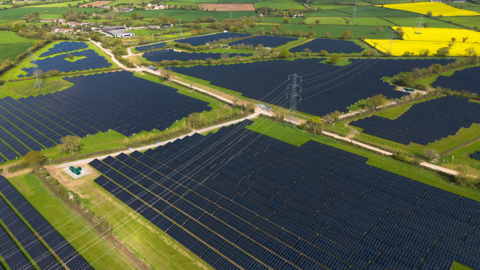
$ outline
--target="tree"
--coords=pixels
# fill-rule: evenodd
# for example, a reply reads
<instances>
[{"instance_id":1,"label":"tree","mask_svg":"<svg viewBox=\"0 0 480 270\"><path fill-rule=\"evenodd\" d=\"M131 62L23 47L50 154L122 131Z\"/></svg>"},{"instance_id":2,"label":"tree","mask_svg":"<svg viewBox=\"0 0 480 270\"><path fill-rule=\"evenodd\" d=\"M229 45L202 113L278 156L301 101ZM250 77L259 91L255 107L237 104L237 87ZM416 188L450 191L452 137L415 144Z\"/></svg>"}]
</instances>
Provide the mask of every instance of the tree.
<instances>
[{"instance_id":1,"label":"tree","mask_svg":"<svg viewBox=\"0 0 480 270\"><path fill-rule=\"evenodd\" d=\"M314 31L310 31L305 35L310 38L311 38L315 36L316 36L316 33Z\"/></svg>"},{"instance_id":2,"label":"tree","mask_svg":"<svg viewBox=\"0 0 480 270\"><path fill-rule=\"evenodd\" d=\"M309 122L312 124L317 125L323 125L323 123L320 117L316 116L314 117L312 117Z\"/></svg>"},{"instance_id":3,"label":"tree","mask_svg":"<svg viewBox=\"0 0 480 270\"><path fill-rule=\"evenodd\" d=\"M342 32L341 38L344 39L349 39L353 37L353 35L352 31L348 30L346 31L343 33Z\"/></svg>"},{"instance_id":4,"label":"tree","mask_svg":"<svg viewBox=\"0 0 480 270\"><path fill-rule=\"evenodd\" d=\"M134 20L138 18L138 14L136 13L132 13L131 15L131 19Z\"/></svg>"},{"instance_id":5,"label":"tree","mask_svg":"<svg viewBox=\"0 0 480 270\"><path fill-rule=\"evenodd\" d=\"M434 74L442 72L443 69L442 65L438 64L435 64L431 66L431 69Z\"/></svg>"},{"instance_id":6,"label":"tree","mask_svg":"<svg viewBox=\"0 0 480 270\"><path fill-rule=\"evenodd\" d=\"M432 12L431 11L427 11L426 14L428 17L432 17Z\"/></svg>"},{"instance_id":7,"label":"tree","mask_svg":"<svg viewBox=\"0 0 480 270\"><path fill-rule=\"evenodd\" d=\"M332 55L329 59L330 63L334 64L334 65L338 63L340 61L341 57L340 55L336 54Z\"/></svg>"},{"instance_id":8,"label":"tree","mask_svg":"<svg viewBox=\"0 0 480 270\"><path fill-rule=\"evenodd\" d=\"M297 30L294 32L294 36L297 37L301 37L302 35L302 31L301 30Z\"/></svg>"},{"instance_id":9,"label":"tree","mask_svg":"<svg viewBox=\"0 0 480 270\"><path fill-rule=\"evenodd\" d=\"M283 35L286 36L290 36L291 35L291 31L289 30L285 30L287 31L284 31Z\"/></svg>"},{"instance_id":10,"label":"tree","mask_svg":"<svg viewBox=\"0 0 480 270\"><path fill-rule=\"evenodd\" d=\"M401 39L402 39L405 33L404 32L402 28L397 28L396 33L397 37Z\"/></svg>"},{"instance_id":11,"label":"tree","mask_svg":"<svg viewBox=\"0 0 480 270\"><path fill-rule=\"evenodd\" d=\"M77 150L78 152L81 148L81 144L79 141L80 138L76 136L73 136L69 135L61 139L61 144L58 145L62 153L66 153L70 152L72 156L73 155L74 155Z\"/></svg>"},{"instance_id":12,"label":"tree","mask_svg":"<svg viewBox=\"0 0 480 270\"><path fill-rule=\"evenodd\" d=\"M468 35L467 37L463 37L462 39L463 43L467 42L465 41L468 40Z\"/></svg>"},{"instance_id":13,"label":"tree","mask_svg":"<svg viewBox=\"0 0 480 270\"><path fill-rule=\"evenodd\" d=\"M160 79L167 80L169 80L172 76L171 70L166 68L165 68L161 71L161 75Z\"/></svg>"},{"instance_id":14,"label":"tree","mask_svg":"<svg viewBox=\"0 0 480 270\"><path fill-rule=\"evenodd\" d=\"M325 32L323 35L324 38L329 38L330 37L330 33L329 32Z\"/></svg>"},{"instance_id":15,"label":"tree","mask_svg":"<svg viewBox=\"0 0 480 270\"><path fill-rule=\"evenodd\" d=\"M74 54L69 54L67 55L68 59L72 60L74 56L72 55Z\"/></svg>"},{"instance_id":16,"label":"tree","mask_svg":"<svg viewBox=\"0 0 480 270\"><path fill-rule=\"evenodd\" d=\"M367 57L370 56L371 56L371 52L369 50L365 50L362 54L362 55Z\"/></svg>"},{"instance_id":17,"label":"tree","mask_svg":"<svg viewBox=\"0 0 480 270\"><path fill-rule=\"evenodd\" d=\"M430 51L427 49L422 50L420 52L420 56L428 57L427 56L429 55Z\"/></svg>"},{"instance_id":18,"label":"tree","mask_svg":"<svg viewBox=\"0 0 480 270\"><path fill-rule=\"evenodd\" d=\"M474 47L470 47L465 49L467 55L469 56L474 55L476 54L475 49Z\"/></svg>"},{"instance_id":19,"label":"tree","mask_svg":"<svg viewBox=\"0 0 480 270\"><path fill-rule=\"evenodd\" d=\"M264 31L262 27L261 30L260 28L257 32L257 35L264 35Z\"/></svg>"},{"instance_id":20,"label":"tree","mask_svg":"<svg viewBox=\"0 0 480 270\"><path fill-rule=\"evenodd\" d=\"M398 80L397 78L396 83L400 85L407 86L412 85L410 84L414 83L415 79L414 75L411 73L406 73L408 74L402 73L404 74L399 75Z\"/></svg>"},{"instance_id":21,"label":"tree","mask_svg":"<svg viewBox=\"0 0 480 270\"><path fill-rule=\"evenodd\" d=\"M313 52L308 48L306 48L303 50L307 56L311 56L309 55Z\"/></svg>"},{"instance_id":22,"label":"tree","mask_svg":"<svg viewBox=\"0 0 480 270\"><path fill-rule=\"evenodd\" d=\"M426 158L431 161L436 160L437 160L441 157L440 156L435 150L429 148L425 148L424 153L425 158Z\"/></svg>"},{"instance_id":23,"label":"tree","mask_svg":"<svg viewBox=\"0 0 480 270\"><path fill-rule=\"evenodd\" d=\"M328 52L325 50L321 50L319 54L320 56L324 56L328 55Z\"/></svg>"},{"instance_id":24,"label":"tree","mask_svg":"<svg viewBox=\"0 0 480 270\"><path fill-rule=\"evenodd\" d=\"M439 56L448 56L450 53L450 47L443 47L439 49L438 48L436 55Z\"/></svg>"},{"instance_id":25,"label":"tree","mask_svg":"<svg viewBox=\"0 0 480 270\"><path fill-rule=\"evenodd\" d=\"M290 23L290 18L287 17L283 19L283 23L286 24Z\"/></svg>"},{"instance_id":26,"label":"tree","mask_svg":"<svg viewBox=\"0 0 480 270\"><path fill-rule=\"evenodd\" d=\"M27 153L24 158L25 163L26 163L31 166L36 164L40 165L44 164L47 160L47 159L43 154L41 151L31 151Z\"/></svg>"},{"instance_id":27,"label":"tree","mask_svg":"<svg viewBox=\"0 0 480 270\"><path fill-rule=\"evenodd\" d=\"M321 23L321 20L320 19L316 19L315 22L316 26L317 25Z\"/></svg>"},{"instance_id":28,"label":"tree","mask_svg":"<svg viewBox=\"0 0 480 270\"><path fill-rule=\"evenodd\" d=\"M141 13L140 12L137 16L137 19L142 20L144 19L144 15Z\"/></svg>"},{"instance_id":29,"label":"tree","mask_svg":"<svg viewBox=\"0 0 480 270\"><path fill-rule=\"evenodd\" d=\"M374 49L372 49L370 50L371 56L376 56L378 53L378 51Z\"/></svg>"},{"instance_id":30,"label":"tree","mask_svg":"<svg viewBox=\"0 0 480 270\"><path fill-rule=\"evenodd\" d=\"M380 94L374 96L370 98L369 98L367 102L369 107L373 108L375 110L380 106L384 104L386 102L386 98L384 95Z\"/></svg>"},{"instance_id":31,"label":"tree","mask_svg":"<svg viewBox=\"0 0 480 270\"><path fill-rule=\"evenodd\" d=\"M290 53L288 49L285 49L281 50L279 54L279 58L286 58L290 57Z\"/></svg>"},{"instance_id":32,"label":"tree","mask_svg":"<svg viewBox=\"0 0 480 270\"><path fill-rule=\"evenodd\" d=\"M350 22L350 20L346 19L348 20L345 20L347 24L348 26Z\"/></svg>"},{"instance_id":33,"label":"tree","mask_svg":"<svg viewBox=\"0 0 480 270\"><path fill-rule=\"evenodd\" d=\"M378 35L378 33L383 31L383 27L381 26L376 26L378 27L374 27L376 28L374 29L377 35Z\"/></svg>"},{"instance_id":34,"label":"tree","mask_svg":"<svg viewBox=\"0 0 480 270\"><path fill-rule=\"evenodd\" d=\"M423 22L425 23L422 23L422 26L426 28L431 24L427 22Z\"/></svg>"},{"instance_id":35,"label":"tree","mask_svg":"<svg viewBox=\"0 0 480 270\"><path fill-rule=\"evenodd\" d=\"M456 40L455 36L454 38L453 36L451 39L452 42L455 42Z\"/></svg>"},{"instance_id":36,"label":"tree","mask_svg":"<svg viewBox=\"0 0 480 270\"><path fill-rule=\"evenodd\" d=\"M227 61L228 57L229 59L229 54L227 53L225 53L221 55L221 58L225 61Z\"/></svg>"}]
</instances>

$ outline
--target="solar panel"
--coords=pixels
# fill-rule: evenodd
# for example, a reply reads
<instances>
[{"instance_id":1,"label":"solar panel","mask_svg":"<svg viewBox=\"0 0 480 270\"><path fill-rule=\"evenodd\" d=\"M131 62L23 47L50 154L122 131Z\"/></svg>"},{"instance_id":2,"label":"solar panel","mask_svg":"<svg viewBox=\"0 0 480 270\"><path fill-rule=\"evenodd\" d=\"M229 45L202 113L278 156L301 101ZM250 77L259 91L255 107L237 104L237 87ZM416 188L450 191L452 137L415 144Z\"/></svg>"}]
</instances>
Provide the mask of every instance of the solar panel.
<instances>
[{"instance_id":1,"label":"solar panel","mask_svg":"<svg viewBox=\"0 0 480 270\"><path fill-rule=\"evenodd\" d=\"M286 37L282 36L273 36L264 35L260 36L257 36L251 37L244 39L238 40L230 43L230 45L238 45L242 44L247 45L251 45L254 47L258 47L258 45L262 45L265 47L278 47L286 44L289 42L297 40L297 38Z\"/></svg>"},{"instance_id":2,"label":"solar panel","mask_svg":"<svg viewBox=\"0 0 480 270\"><path fill-rule=\"evenodd\" d=\"M143 55L148 61L159 62L166 60L169 61L177 60L178 61L201 60L205 60L209 58L214 59L220 59L222 55L221 53L197 53L181 52L166 50L158 50L144 53ZM232 54L228 57L233 57L238 55L242 56L251 56L247 54Z\"/></svg>"},{"instance_id":3,"label":"solar panel","mask_svg":"<svg viewBox=\"0 0 480 270\"><path fill-rule=\"evenodd\" d=\"M295 53L300 52L304 52L304 49L308 48L313 52L317 53L323 50L327 51L329 53L361 53L364 49L360 46L351 41L332 39L315 39L306 43L289 49L290 52Z\"/></svg>"},{"instance_id":4,"label":"solar panel","mask_svg":"<svg viewBox=\"0 0 480 270\"><path fill-rule=\"evenodd\" d=\"M246 34L234 33L226 32L224 33L217 33L209 35L206 35L194 37L190 37L182 39L175 40L175 42L180 43L189 44L193 46L197 46L204 45L208 43L212 43L218 41L228 41L229 39L233 39L247 37L252 35L250 34Z\"/></svg>"},{"instance_id":5,"label":"solar panel","mask_svg":"<svg viewBox=\"0 0 480 270\"><path fill-rule=\"evenodd\" d=\"M70 52L72 51L84 49L88 48L88 45L84 42L61 42L56 44L51 48L47 51L40 55L40 57L44 57L49 56L54 54Z\"/></svg>"},{"instance_id":6,"label":"solar panel","mask_svg":"<svg viewBox=\"0 0 480 270\"><path fill-rule=\"evenodd\" d=\"M161 43L152 44L141 46L136 47L134 48L138 51L146 51L150 50L163 48L166 44L163 42Z\"/></svg>"},{"instance_id":7,"label":"solar panel","mask_svg":"<svg viewBox=\"0 0 480 270\"><path fill-rule=\"evenodd\" d=\"M446 88L457 91L466 91L472 93L479 94L480 92L477 87L475 78L476 78L480 71L480 67L470 67L472 68L467 68L460 70L455 71L453 75L448 77L446 76L438 76L435 82L432 83L432 86L436 87L439 86L443 88Z\"/></svg>"},{"instance_id":8,"label":"solar panel","mask_svg":"<svg viewBox=\"0 0 480 270\"><path fill-rule=\"evenodd\" d=\"M398 60L382 59L350 59L351 64L343 66L319 63L323 59L297 59L293 61L280 60L233 64L229 65L203 65L188 67L172 67L172 71L209 81L213 85L240 92L243 96L288 108L291 100L283 98L286 94L288 76L294 73L302 77L301 88L301 99L298 103L297 110L314 115L322 116L338 110L342 112L348 112L347 108L361 100L380 94L393 99L400 98L408 93L395 91L393 87L380 79L386 76L393 76L403 71L408 71L415 67L425 68L437 63L446 64L455 60L447 59Z\"/></svg>"},{"instance_id":9,"label":"solar panel","mask_svg":"<svg viewBox=\"0 0 480 270\"><path fill-rule=\"evenodd\" d=\"M163 226L164 230L214 266L230 263L228 267L259 268L289 269L293 267L304 269L381 269L422 269L426 266L448 269L456 259L475 269L480 266L477 246L480 242L480 235L470 232L480 221L480 203L368 165L366 158L312 141L297 147L245 129L252 121L246 121L222 129L206 136L191 136L142 153L138 152L94 161L89 164L104 174L95 181L141 214L149 211L148 219L158 215L172 223L176 219L182 226ZM143 198L145 202L139 204L137 198ZM199 212L189 212L198 208ZM199 239L203 244L196 244Z\"/></svg>"}]
</instances>

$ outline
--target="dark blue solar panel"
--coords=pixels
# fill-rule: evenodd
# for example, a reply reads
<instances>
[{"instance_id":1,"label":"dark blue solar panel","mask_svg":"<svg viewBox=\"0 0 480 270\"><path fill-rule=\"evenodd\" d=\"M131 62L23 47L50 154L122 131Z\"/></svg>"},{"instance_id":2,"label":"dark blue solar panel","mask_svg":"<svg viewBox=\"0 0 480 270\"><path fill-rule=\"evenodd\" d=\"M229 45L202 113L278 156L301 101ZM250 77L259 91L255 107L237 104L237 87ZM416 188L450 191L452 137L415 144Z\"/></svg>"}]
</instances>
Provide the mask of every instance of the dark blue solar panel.
<instances>
[{"instance_id":1,"label":"dark blue solar panel","mask_svg":"<svg viewBox=\"0 0 480 270\"><path fill-rule=\"evenodd\" d=\"M278 47L286 44L289 42L297 40L297 38L286 37L280 36L271 36L264 35L260 36L257 36L251 37L244 39L235 41L230 43L230 45L237 45L242 44L247 45L251 45L254 47L258 47L258 45L262 45L265 47Z\"/></svg>"},{"instance_id":2,"label":"dark blue solar panel","mask_svg":"<svg viewBox=\"0 0 480 270\"><path fill-rule=\"evenodd\" d=\"M181 52L166 50L158 50L144 53L143 55L147 60L155 62L160 62L166 60L171 61L175 60L179 61L198 60L205 60L209 58L214 59L220 59L222 55L221 53L197 53ZM237 55L244 56L250 56L247 54L232 54L228 57L233 57Z\"/></svg>"},{"instance_id":3,"label":"dark blue solar panel","mask_svg":"<svg viewBox=\"0 0 480 270\"><path fill-rule=\"evenodd\" d=\"M175 42L180 43L191 44L189 45L196 46L205 45L205 44L223 40L228 41L229 39L233 39L247 37L252 35L250 34L246 34L234 33L227 32L223 33L217 33L209 35L199 36L195 37L191 37L183 39L175 40Z\"/></svg>"},{"instance_id":4,"label":"dark blue solar panel","mask_svg":"<svg viewBox=\"0 0 480 270\"><path fill-rule=\"evenodd\" d=\"M57 70L61 72L68 72L85 70L92 69L108 68L112 65L103 57L99 55L92 49L76 52L71 52L72 55L78 57L87 57L85 58L76 60L74 62L66 60L67 54L63 54L43 59L36 60L35 62L38 66L37 68L42 71L45 72L53 70ZM33 67L29 68L23 68L22 70L28 73L26 76L32 76L34 71L35 71Z\"/></svg>"},{"instance_id":5,"label":"dark blue solar panel","mask_svg":"<svg viewBox=\"0 0 480 270\"><path fill-rule=\"evenodd\" d=\"M299 46L294 47L289 49L290 52L304 52L304 49L308 48L313 52L319 52L323 50L327 51L329 53L361 53L364 49L360 46L351 41L332 39L315 39Z\"/></svg>"},{"instance_id":6,"label":"dark blue solar panel","mask_svg":"<svg viewBox=\"0 0 480 270\"><path fill-rule=\"evenodd\" d=\"M408 145L412 142L424 145L446 137L455 135L461 128L468 128L474 123L480 123L480 103L471 102L467 99L448 96L416 104L407 111L394 120L375 116L370 117L351 122L351 125L363 128L365 133L393 141Z\"/></svg>"},{"instance_id":7,"label":"dark blue solar panel","mask_svg":"<svg viewBox=\"0 0 480 270\"><path fill-rule=\"evenodd\" d=\"M384 95L389 98L399 98L406 94L405 92L395 91L393 87L380 79L386 76L393 76L402 72L410 70L415 67L425 68L437 63L446 64L455 61L450 59L400 60L372 59L349 59L352 63L344 67L320 63L321 59L298 59L293 61L279 60L258 62L243 64L183 67L172 67L172 71L209 81L214 85L240 92L247 97L288 108L290 103L290 99L278 99L286 94L288 76L296 72L303 80L300 84L302 88L301 97L297 109L310 114L322 116L337 110L341 112L348 112L347 108L361 100L380 94Z\"/></svg>"},{"instance_id":8,"label":"dark blue solar panel","mask_svg":"<svg viewBox=\"0 0 480 270\"><path fill-rule=\"evenodd\" d=\"M252 121L245 121L204 137L199 135L188 137L142 153L135 152L128 156L123 154L115 158L108 157L102 162L95 160L90 164L105 175L95 180L113 194L125 192L105 177L110 178L132 193L122 195L122 200L140 210L137 197L156 202L149 208L181 223L184 231L174 227L171 234L215 267L234 267L229 260L247 269L269 267L276 269L327 269L422 269L428 266L448 270L455 259L474 269L479 265L478 246L480 239L473 228L480 226L480 203L368 165L366 158L312 141L296 147L245 129Z\"/></svg>"},{"instance_id":9,"label":"dark blue solar panel","mask_svg":"<svg viewBox=\"0 0 480 270\"><path fill-rule=\"evenodd\" d=\"M480 67L471 67L473 68L468 68L461 70L456 71L453 75L448 77L446 76L438 76L435 82L432 83L432 86L436 87L439 86L443 88L446 88L457 91L466 91L472 93L478 94L480 93L476 79L480 71Z\"/></svg>"},{"instance_id":10,"label":"dark blue solar panel","mask_svg":"<svg viewBox=\"0 0 480 270\"><path fill-rule=\"evenodd\" d=\"M166 44L163 42L161 43L152 44L141 46L136 47L134 48L138 51L145 51L157 49L163 48Z\"/></svg>"},{"instance_id":11,"label":"dark blue solar panel","mask_svg":"<svg viewBox=\"0 0 480 270\"><path fill-rule=\"evenodd\" d=\"M56 44L51 48L47 51L40 55L40 57L44 57L59 53L64 53L82 49L84 49L88 48L88 45L84 42L61 42L57 44Z\"/></svg>"}]
</instances>

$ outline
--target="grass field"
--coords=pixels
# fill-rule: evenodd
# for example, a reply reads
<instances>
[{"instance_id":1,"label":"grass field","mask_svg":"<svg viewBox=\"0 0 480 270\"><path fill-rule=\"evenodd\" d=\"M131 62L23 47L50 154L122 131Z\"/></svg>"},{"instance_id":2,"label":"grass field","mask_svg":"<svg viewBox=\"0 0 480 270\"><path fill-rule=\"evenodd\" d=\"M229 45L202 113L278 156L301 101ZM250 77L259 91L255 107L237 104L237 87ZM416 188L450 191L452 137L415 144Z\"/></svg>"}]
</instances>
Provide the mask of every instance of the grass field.
<instances>
[{"instance_id":1,"label":"grass field","mask_svg":"<svg viewBox=\"0 0 480 270\"><path fill-rule=\"evenodd\" d=\"M306 24L310 24L314 22L318 19L319 21L320 19L320 24L340 25L346 25L346 20L340 17L309 17L305 20Z\"/></svg>"},{"instance_id":2,"label":"grass field","mask_svg":"<svg viewBox=\"0 0 480 270\"><path fill-rule=\"evenodd\" d=\"M343 33L348 30L352 31L353 35L353 39L357 39L361 36L366 36L370 39L384 39L387 32L382 32L377 35L375 31L375 26L366 26L344 25L318 25L313 28L308 24L296 24L294 25L284 25L280 31L282 33L287 30L291 31L292 33L298 30L302 31L304 33L311 31L315 32L317 37L321 37L326 31L330 34L330 38L340 38ZM249 30L250 33L256 33L260 28L264 28L265 32L273 28L273 26L264 26L257 26Z\"/></svg>"},{"instance_id":3,"label":"grass field","mask_svg":"<svg viewBox=\"0 0 480 270\"><path fill-rule=\"evenodd\" d=\"M34 96L46 94L55 92L63 90L74 84L72 84L58 77L54 77L52 78L48 78L44 80L45 87L40 90L33 87L34 81L32 80L28 80L16 82L7 82L4 86L0 87L0 98L3 98L9 96L15 99L18 99L22 97Z\"/></svg>"},{"instance_id":4,"label":"grass field","mask_svg":"<svg viewBox=\"0 0 480 270\"><path fill-rule=\"evenodd\" d=\"M467 27L472 28L480 28L480 16L475 16L473 17L455 17L441 18L440 20L457 24Z\"/></svg>"},{"instance_id":5,"label":"grass field","mask_svg":"<svg viewBox=\"0 0 480 270\"><path fill-rule=\"evenodd\" d=\"M409 17L414 16L419 17L419 14L414 13L406 11L390 9L374 6L369 6L367 7L358 7L356 11L356 16L359 17L367 16L386 17ZM353 15L353 8L351 9L347 9L341 10Z\"/></svg>"},{"instance_id":6,"label":"grass field","mask_svg":"<svg viewBox=\"0 0 480 270\"><path fill-rule=\"evenodd\" d=\"M387 20L399 26L409 27L413 27L418 26L419 18L417 17L383 17L383 19ZM423 17L421 22L426 22L430 24L428 27L431 28L459 28L459 26L452 24L448 23L448 22L435 19L427 18Z\"/></svg>"},{"instance_id":7,"label":"grass field","mask_svg":"<svg viewBox=\"0 0 480 270\"><path fill-rule=\"evenodd\" d=\"M17 189L39 212L49 223L53 225L58 232L95 268L100 269L133 269L134 267L109 243L100 237L96 231L87 223L83 219L79 217L66 205L58 198L52 195L35 176L28 174L11 178L9 180ZM100 257L108 251L108 256Z\"/></svg>"},{"instance_id":8,"label":"grass field","mask_svg":"<svg viewBox=\"0 0 480 270\"><path fill-rule=\"evenodd\" d=\"M375 17L358 17L354 18L345 18L351 21L350 24L351 25L356 25L358 21L358 25L378 26L394 26L394 24L385 20L381 18Z\"/></svg>"},{"instance_id":9,"label":"grass field","mask_svg":"<svg viewBox=\"0 0 480 270\"><path fill-rule=\"evenodd\" d=\"M0 44L0 60L3 61L7 59L14 61L17 55L26 52L28 48L32 47L35 44L31 43L23 43L19 44Z\"/></svg>"},{"instance_id":10,"label":"grass field","mask_svg":"<svg viewBox=\"0 0 480 270\"><path fill-rule=\"evenodd\" d=\"M254 1L250 1L253 2L255 8L268 7L274 7L281 10L287 10L292 8L296 8L297 10L301 10L305 9L305 7L297 2L293 0L263 0L262 2Z\"/></svg>"},{"instance_id":11,"label":"grass field","mask_svg":"<svg viewBox=\"0 0 480 270\"><path fill-rule=\"evenodd\" d=\"M480 12L480 6L479 4L471 3L446 3L449 5L456 8L468 10L479 12Z\"/></svg>"},{"instance_id":12,"label":"grass field","mask_svg":"<svg viewBox=\"0 0 480 270\"><path fill-rule=\"evenodd\" d=\"M69 4L71 7L75 7L77 3L83 4L83 2L81 1L73 1L71 2L52 3L50 4L36 5L32 7L39 8L47 8L64 7L69 7ZM23 8L25 8L24 6Z\"/></svg>"},{"instance_id":13,"label":"grass field","mask_svg":"<svg viewBox=\"0 0 480 270\"><path fill-rule=\"evenodd\" d=\"M322 10L313 12L309 12L305 14L308 17L332 17L337 16L339 17L344 16L348 16L348 13L344 11L348 10L346 7L345 9L337 10ZM353 8L352 9L353 11Z\"/></svg>"},{"instance_id":14,"label":"grass field","mask_svg":"<svg viewBox=\"0 0 480 270\"><path fill-rule=\"evenodd\" d=\"M471 189L466 187L452 184L448 179L430 171L415 167L388 157L379 155L363 149L347 144L335 140L327 137L314 135L298 129L286 128L282 124L263 119L254 119L255 123L247 128L263 134L286 142L295 145L300 146L310 140L314 140L349 152L369 158L367 163L373 166L401 175L426 184L475 200L480 201L480 191Z\"/></svg>"},{"instance_id":15,"label":"grass field","mask_svg":"<svg viewBox=\"0 0 480 270\"><path fill-rule=\"evenodd\" d=\"M29 6L31 7L14 8L14 9L0 10L0 18L5 19L13 20L17 20L33 12L38 12L42 14L54 14L59 15L55 18L60 18L62 14L66 13L70 8L66 7L62 8L61 7L57 8L45 7L47 8L38 8ZM100 12L102 9L88 8L72 8L77 12L88 12L86 13Z\"/></svg>"}]
</instances>

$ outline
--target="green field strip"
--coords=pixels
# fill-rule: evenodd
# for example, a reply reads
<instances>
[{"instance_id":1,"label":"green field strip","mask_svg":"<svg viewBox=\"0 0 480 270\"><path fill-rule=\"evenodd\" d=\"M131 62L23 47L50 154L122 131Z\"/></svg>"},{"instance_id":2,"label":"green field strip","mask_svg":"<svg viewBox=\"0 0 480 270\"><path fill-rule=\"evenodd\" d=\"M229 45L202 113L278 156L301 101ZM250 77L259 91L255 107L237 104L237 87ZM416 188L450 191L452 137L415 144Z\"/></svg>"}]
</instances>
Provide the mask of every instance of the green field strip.
<instances>
[{"instance_id":1,"label":"green field strip","mask_svg":"<svg viewBox=\"0 0 480 270\"><path fill-rule=\"evenodd\" d=\"M344 261L330 253L324 250L319 247L316 248L318 248L324 252L337 259L344 262L349 265L351 266L348 262ZM131 169L135 171L149 179L153 182L156 182L151 179L147 176L138 171L131 167L125 164L125 166L127 166ZM300 251L296 251L299 253L309 258L314 261L316 261ZM153 170L155 170L154 169L140 161L138 161L138 162L147 167ZM276 253L268 249L262 245L256 242L255 240L251 239L253 241L270 251L274 254L276 254ZM233 213L231 213L231 214L247 223L249 223ZM169 177L159 172L161 174L165 177L173 181L176 181ZM293 249L295 249L291 246L290 246L275 238L277 241L281 242L287 246L288 246ZM232 243L226 239L219 235L221 237L227 242L231 243L231 244L235 245L236 244ZM199 196L209 201L211 201L207 198L206 198L199 194L196 194ZM168 166L164 164L164 165L174 171L176 171L175 169ZM278 256L286 261L288 261L288 260L284 258L277 254L277 256ZM153 193L151 193L155 196L163 200L162 198L158 197L159 196ZM140 186L144 187L143 186L131 180L133 182ZM136 196L137 195L131 194L140 200L142 200ZM271 235L266 232L262 231L264 233L271 236ZM185 177L190 178L188 176L181 174ZM125 177L129 179L130 181L130 178L125 175ZM184 213L184 212L179 209L177 209L183 213ZM234 230L238 232L236 229L231 227ZM116 172L118 172L123 175L124 174L118 171ZM157 162L157 161L149 157L151 159ZM158 184L159 185L163 187L162 185L157 183ZM230 227L230 225L226 224L226 225ZM289 262L293 264L295 262ZM216 178L214 176L212 179ZM145 202L148 206L149 204ZM220 221L223 223L222 219ZM300 223L299 225L303 227ZM240 231L239 233L243 235ZM248 253L244 251L247 255ZM108 166L110 165L104 164ZM215 234L217 233L213 231ZM194 181L193 179L190 180ZM185 213L187 215L187 216L189 215ZM178 225L178 226L182 227L179 225ZM268 146L267 149L268 151ZM214 166L217 164L213 165Z\"/></svg>"},{"instance_id":2,"label":"green field strip","mask_svg":"<svg viewBox=\"0 0 480 270\"><path fill-rule=\"evenodd\" d=\"M78 52L85 51L91 49L91 48L87 47L89 48L87 48L76 50L65 52L58 53L50 55L43 57L38 56L35 60L42 60L50 58L61 55L66 55L70 54L74 52Z\"/></svg>"},{"instance_id":3,"label":"green field strip","mask_svg":"<svg viewBox=\"0 0 480 270\"><path fill-rule=\"evenodd\" d=\"M11 270L11 269L7 264L6 262L0 254L0 268L7 270Z\"/></svg>"},{"instance_id":4,"label":"green field strip","mask_svg":"<svg viewBox=\"0 0 480 270\"><path fill-rule=\"evenodd\" d=\"M34 269L39 270L41 270L38 265L37 265L33 259L24 248L23 246L8 228L2 220L0 220L0 227L1 227L7 232L9 236L22 253L32 265ZM10 205L10 202L7 200L6 199L3 194L0 193L1 194L0 197L3 199Z\"/></svg>"},{"instance_id":5,"label":"green field strip","mask_svg":"<svg viewBox=\"0 0 480 270\"><path fill-rule=\"evenodd\" d=\"M65 264L58 256L55 252L44 240L31 226L25 219L18 211L2 193L0 193L0 197L2 197L9 206L14 212L30 230L40 241L59 263L61 265L66 268Z\"/></svg>"}]
</instances>

